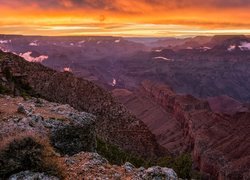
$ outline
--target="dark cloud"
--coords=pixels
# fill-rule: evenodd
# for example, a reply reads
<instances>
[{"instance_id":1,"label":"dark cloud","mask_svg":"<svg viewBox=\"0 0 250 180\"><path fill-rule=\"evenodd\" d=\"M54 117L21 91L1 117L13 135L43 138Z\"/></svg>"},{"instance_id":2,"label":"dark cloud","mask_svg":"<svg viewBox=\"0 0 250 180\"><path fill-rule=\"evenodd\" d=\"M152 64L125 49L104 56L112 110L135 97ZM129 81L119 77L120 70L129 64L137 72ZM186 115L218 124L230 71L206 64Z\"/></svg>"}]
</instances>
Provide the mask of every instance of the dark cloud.
<instances>
[{"instance_id":1,"label":"dark cloud","mask_svg":"<svg viewBox=\"0 0 250 180\"><path fill-rule=\"evenodd\" d=\"M38 7L47 9L52 8L86 8L106 10L117 11L119 10L122 11L123 7L119 7L119 2L125 2L133 4L140 3L144 3L144 4L152 7L156 6L158 7L159 5L166 9L173 8L180 8L199 7L203 7L226 8L241 8L250 7L250 0L207 0L203 1L199 0L138 0L131 3L131 0L10 0L8 1L4 0L0 0L0 6L8 6L15 7L22 6L37 5ZM136 7L131 7L134 8Z\"/></svg>"}]
</instances>

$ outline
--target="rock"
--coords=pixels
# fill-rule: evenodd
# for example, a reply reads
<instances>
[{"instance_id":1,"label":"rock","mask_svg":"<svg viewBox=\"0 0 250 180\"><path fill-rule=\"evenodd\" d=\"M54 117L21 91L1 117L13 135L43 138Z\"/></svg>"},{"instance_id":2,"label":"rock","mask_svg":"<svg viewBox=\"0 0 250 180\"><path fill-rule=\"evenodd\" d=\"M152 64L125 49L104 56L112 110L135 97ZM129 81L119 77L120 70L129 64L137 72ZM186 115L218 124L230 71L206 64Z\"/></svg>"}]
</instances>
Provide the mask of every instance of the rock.
<instances>
[{"instance_id":1,"label":"rock","mask_svg":"<svg viewBox=\"0 0 250 180\"><path fill-rule=\"evenodd\" d=\"M3 82L8 82L6 78L4 77L1 78Z\"/></svg>"},{"instance_id":2,"label":"rock","mask_svg":"<svg viewBox=\"0 0 250 180\"><path fill-rule=\"evenodd\" d=\"M18 105L17 112L23 114L27 114L27 112L23 104L19 103Z\"/></svg>"},{"instance_id":3,"label":"rock","mask_svg":"<svg viewBox=\"0 0 250 180\"><path fill-rule=\"evenodd\" d=\"M12 110L8 108L15 107L18 102L18 112L17 117L12 116L8 115L4 118L7 119L0 124L0 139L4 139L6 136L10 136L11 134L26 133L30 134L35 133L40 135L44 137L49 137L51 143L58 153L65 155L66 154L72 155L82 151L95 152L96 148L96 139L95 116L88 113L78 111L68 105L65 105L54 103L49 102L42 99L34 99L24 100L21 98L11 98L7 99L7 96L1 99L0 100L1 104L9 103L4 110L3 108L4 114L6 110L7 114L11 113L9 112L16 113L16 109ZM42 106L35 108L36 103L42 104ZM2 118L0 115L0 121ZM53 111L52 109L57 109Z\"/></svg>"},{"instance_id":4,"label":"rock","mask_svg":"<svg viewBox=\"0 0 250 180\"><path fill-rule=\"evenodd\" d=\"M31 117L32 121L37 122L41 122L45 119L39 114L32 114Z\"/></svg>"},{"instance_id":5,"label":"rock","mask_svg":"<svg viewBox=\"0 0 250 180\"><path fill-rule=\"evenodd\" d=\"M52 130L50 138L53 146L55 147L58 152L62 154L73 155L82 151L93 152L95 152L96 146L96 138L95 125L95 121L88 116L78 116L74 113L74 117L79 117L74 119L71 123L66 125L65 124L59 125L61 126L57 128ZM93 116L90 117L93 118Z\"/></svg>"},{"instance_id":6,"label":"rock","mask_svg":"<svg viewBox=\"0 0 250 180\"><path fill-rule=\"evenodd\" d=\"M195 166L204 174L206 174L210 178L218 179L221 175L225 179L229 179L233 176L242 179L243 175L250 172L250 163L246 160L250 158L249 144L250 146L250 141L241 141L247 137L249 132L248 128L250 124L250 112L241 111L233 115L226 114L214 113L206 100L196 98L192 96L183 94L178 94L169 87L165 85L150 81L144 81L139 92L132 95L128 98L121 99L122 102L127 103L127 107L136 115L141 118L149 127L156 136L159 143L161 144L173 154L177 154L185 152L190 152ZM221 98L219 104L223 106L223 102L225 98ZM229 108L232 112L231 104L227 102ZM231 164L232 168L228 168L229 164Z\"/></svg>"},{"instance_id":7,"label":"rock","mask_svg":"<svg viewBox=\"0 0 250 180\"><path fill-rule=\"evenodd\" d=\"M35 106L38 107L43 107L44 104L44 100L40 99L41 98L36 98L35 101Z\"/></svg>"},{"instance_id":8,"label":"rock","mask_svg":"<svg viewBox=\"0 0 250 180\"><path fill-rule=\"evenodd\" d=\"M121 174L117 173L114 174L114 179L121 179Z\"/></svg>"},{"instance_id":9,"label":"rock","mask_svg":"<svg viewBox=\"0 0 250 180\"><path fill-rule=\"evenodd\" d=\"M67 166L75 164L75 161L71 159L66 159L65 162Z\"/></svg>"},{"instance_id":10,"label":"rock","mask_svg":"<svg viewBox=\"0 0 250 180\"><path fill-rule=\"evenodd\" d=\"M144 171L146 169L143 167L141 167L137 170L140 171Z\"/></svg>"},{"instance_id":11,"label":"rock","mask_svg":"<svg viewBox=\"0 0 250 180\"><path fill-rule=\"evenodd\" d=\"M54 176L48 175L44 173L34 172L28 171L24 171L10 176L8 179L9 180L58 180L60 179Z\"/></svg>"},{"instance_id":12,"label":"rock","mask_svg":"<svg viewBox=\"0 0 250 180\"><path fill-rule=\"evenodd\" d=\"M105 165L109 162L108 161L97 153L91 153L90 159L90 163L94 165Z\"/></svg>"},{"instance_id":13,"label":"rock","mask_svg":"<svg viewBox=\"0 0 250 180\"><path fill-rule=\"evenodd\" d=\"M167 152L158 145L153 134L150 131L147 126L128 111L125 107L118 103L116 101L109 92L89 81L76 77L72 74L58 72L48 68L40 64L36 64L28 62L18 56L8 53L0 52L0 69L8 69L9 75L18 78L18 83L10 80L10 82L6 83L6 87L15 86L15 91L19 90L21 92L23 87L28 87L29 91L27 93L31 96L38 95L48 100L63 104L68 104L80 111L84 111L96 115L100 123L97 123L96 127L98 136L110 143L113 144L126 151L130 151L137 155L145 157L151 157L153 158L159 155L163 155ZM54 111L64 116L68 112L64 110L70 107L63 106ZM10 93L14 93L12 87ZM135 122L140 122L138 126ZM41 105L37 103L36 107Z\"/></svg>"},{"instance_id":14,"label":"rock","mask_svg":"<svg viewBox=\"0 0 250 180\"><path fill-rule=\"evenodd\" d=\"M165 168L165 167L163 168L158 166L154 166L149 168L144 171L142 176L144 180L145 179L160 180L162 179L167 180L178 180L177 174L175 173L173 169Z\"/></svg>"},{"instance_id":15,"label":"rock","mask_svg":"<svg viewBox=\"0 0 250 180\"><path fill-rule=\"evenodd\" d=\"M134 165L130 164L132 163L126 162L123 166L126 172L132 172L134 169L135 168Z\"/></svg>"}]
</instances>

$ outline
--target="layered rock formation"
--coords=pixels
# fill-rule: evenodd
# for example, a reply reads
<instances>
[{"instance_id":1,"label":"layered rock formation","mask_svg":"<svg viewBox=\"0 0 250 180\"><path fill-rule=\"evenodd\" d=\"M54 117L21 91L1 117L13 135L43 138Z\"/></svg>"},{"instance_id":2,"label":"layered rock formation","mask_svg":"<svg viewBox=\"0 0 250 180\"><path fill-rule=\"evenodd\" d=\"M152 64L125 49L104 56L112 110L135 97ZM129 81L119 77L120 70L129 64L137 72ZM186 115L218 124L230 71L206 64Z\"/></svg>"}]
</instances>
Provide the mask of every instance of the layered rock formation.
<instances>
[{"instance_id":1,"label":"layered rock formation","mask_svg":"<svg viewBox=\"0 0 250 180\"><path fill-rule=\"evenodd\" d=\"M214 113L211 109L208 102L204 100L197 99L189 95L177 95L172 89L165 85L154 83L150 81L144 81L139 94L125 94L121 97L121 93L117 95L118 99L123 102L127 107L141 118L149 127L156 136L158 140L158 142L168 149L171 153L191 152L198 168L203 172L208 174L210 178L227 179L249 179L249 163L250 153L249 149L250 145L249 137L250 117L250 112L239 112L233 115L229 115ZM153 110L154 105L158 110L158 115L150 117L144 115ZM160 118L162 114L165 117Z\"/></svg>"},{"instance_id":2,"label":"layered rock formation","mask_svg":"<svg viewBox=\"0 0 250 180\"><path fill-rule=\"evenodd\" d=\"M250 151L249 152L250 142L247 137L249 136L250 114L249 112L235 114L234 116L229 116L213 113L206 101L199 100L191 96L176 95L175 93L167 88L160 87L153 83L148 82L144 82L143 87L149 94L155 98L158 103L174 116L175 120L179 122L181 126L183 134L183 137L189 139L184 144L184 146L189 145L195 159L200 170L208 173L215 177L223 179L232 179L239 178L237 179L249 178L249 171L250 163L249 165Z\"/></svg>"},{"instance_id":3,"label":"layered rock formation","mask_svg":"<svg viewBox=\"0 0 250 180\"><path fill-rule=\"evenodd\" d=\"M2 80L1 85L7 91L16 94L23 94L27 93L33 95L38 95L55 102L70 104L73 107L79 110L91 113L97 116L97 135L104 140L120 147L125 150L131 151L136 154L146 157L155 157L165 152L156 142L154 135L150 132L145 124L127 111L125 107L115 102L110 94L92 83L79 78L75 78L71 73L63 73L57 72L45 67L40 64L28 62L18 56L8 53L10 54L0 53L0 65L1 73L0 75Z\"/></svg>"},{"instance_id":4,"label":"layered rock formation","mask_svg":"<svg viewBox=\"0 0 250 180\"><path fill-rule=\"evenodd\" d=\"M225 95L223 96L219 96L207 98L207 99L212 110L215 112L229 114L233 115L234 114L238 112L245 112L249 111L249 108L247 104L240 103L240 102L232 98Z\"/></svg>"}]
</instances>

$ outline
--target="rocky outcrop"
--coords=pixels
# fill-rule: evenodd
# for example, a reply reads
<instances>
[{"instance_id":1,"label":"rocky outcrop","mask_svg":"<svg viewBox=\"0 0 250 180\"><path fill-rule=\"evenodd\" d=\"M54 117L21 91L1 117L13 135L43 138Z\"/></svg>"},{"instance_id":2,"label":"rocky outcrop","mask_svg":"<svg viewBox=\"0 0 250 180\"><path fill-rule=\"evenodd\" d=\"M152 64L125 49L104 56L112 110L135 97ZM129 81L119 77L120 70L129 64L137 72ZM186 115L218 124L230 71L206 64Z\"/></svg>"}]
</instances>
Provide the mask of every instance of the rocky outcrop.
<instances>
[{"instance_id":1,"label":"rocky outcrop","mask_svg":"<svg viewBox=\"0 0 250 180\"><path fill-rule=\"evenodd\" d=\"M243 179L249 178L249 169L250 165L248 160L250 156L249 146L250 148L250 141L247 140L249 135L248 127L250 126L250 113L248 112L238 113L232 116L220 114L217 114L211 111L210 107L207 101L197 99L189 95L176 95L169 87L150 82L151 81L145 81L141 84L147 94L155 99L157 103L161 105L166 111L172 114L173 120L178 122L180 125L184 141L184 143L179 146L185 146L187 151L192 152L195 161L199 169L215 178L226 179Z\"/></svg>"},{"instance_id":2,"label":"rocky outcrop","mask_svg":"<svg viewBox=\"0 0 250 180\"><path fill-rule=\"evenodd\" d=\"M145 179L156 180L160 179L177 180L178 178L176 173L172 169L160 167L156 166L157 167L151 167L147 169L143 167L139 168L136 168L131 164L127 162L122 166L112 165L105 159L96 153L80 153L71 157L63 158L64 166L66 167L68 176L72 179L86 179L84 178L91 179L124 179L138 180Z\"/></svg>"},{"instance_id":3,"label":"rocky outcrop","mask_svg":"<svg viewBox=\"0 0 250 180\"><path fill-rule=\"evenodd\" d=\"M98 136L109 143L116 145L125 150L130 151L141 156L154 157L164 154L165 152L156 142L154 135L150 132L145 124L127 111L125 107L120 104L115 102L110 94L92 83L82 79L74 77L71 73L65 73L57 72L45 67L40 64L28 62L18 56L8 53L10 54L1 53L0 68L3 73L0 76L6 78L8 82L2 82L2 86L10 92L17 94L28 94L41 96L51 101L70 105L78 110L87 112L96 115L97 119L96 126Z\"/></svg>"},{"instance_id":4,"label":"rocky outcrop","mask_svg":"<svg viewBox=\"0 0 250 180\"><path fill-rule=\"evenodd\" d=\"M21 134L37 134L44 137L45 136L49 137L53 146L56 150L62 154L67 154L71 155L82 151L95 152L96 148L96 135L95 118L93 115L83 112L79 112L74 109L68 105L63 105L49 102L45 100L35 98L25 101L21 98L12 98L8 96L3 96L0 100L1 105L0 110L1 117L0 118L1 123L0 126L0 139L3 140L14 135Z\"/></svg>"},{"instance_id":5,"label":"rocky outcrop","mask_svg":"<svg viewBox=\"0 0 250 180\"><path fill-rule=\"evenodd\" d=\"M73 179L152 179L164 179L177 180L178 178L174 170L164 167L137 168L127 161L123 166L114 165L110 164L105 158L94 152L96 147L95 118L93 115L83 112L79 112L68 105L64 105L47 101L42 99L33 98L26 100L20 97L13 98L8 96L0 95L0 143L0 178L12 180L40 179L42 180Z\"/></svg>"}]
</instances>

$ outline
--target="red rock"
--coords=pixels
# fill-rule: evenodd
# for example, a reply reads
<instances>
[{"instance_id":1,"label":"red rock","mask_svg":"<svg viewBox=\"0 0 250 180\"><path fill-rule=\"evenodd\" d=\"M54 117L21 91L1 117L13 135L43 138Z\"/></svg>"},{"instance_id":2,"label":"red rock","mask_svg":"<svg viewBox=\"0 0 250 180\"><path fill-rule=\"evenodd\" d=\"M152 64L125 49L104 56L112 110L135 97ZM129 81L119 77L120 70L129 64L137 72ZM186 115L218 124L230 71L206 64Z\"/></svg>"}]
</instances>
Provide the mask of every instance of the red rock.
<instances>
[{"instance_id":1,"label":"red rock","mask_svg":"<svg viewBox=\"0 0 250 180\"><path fill-rule=\"evenodd\" d=\"M129 109L136 114L138 114L150 106L145 103L154 103L157 107L162 106L161 113L154 117L147 117L139 116L149 127L156 136L159 143L168 149L172 153L187 151L192 153L196 165L201 171L210 175L210 177L222 179L241 179L249 177L250 167L249 161L245 160L250 158L250 141L249 137L250 119L250 112L244 112L233 115L214 113L211 109L208 102L204 100L197 99L189 95L179 95L174 92L167 86L147 81L143 81L140 93L144 92L143 96L138 94L130 95L126 102L123 98L123 101L128 108ZM160 114L165 115L165 117L159 118ZM154 112L152 107L148 110ZM136 105L132 105L136 102Z\"/></svg>"}]
</instances>

